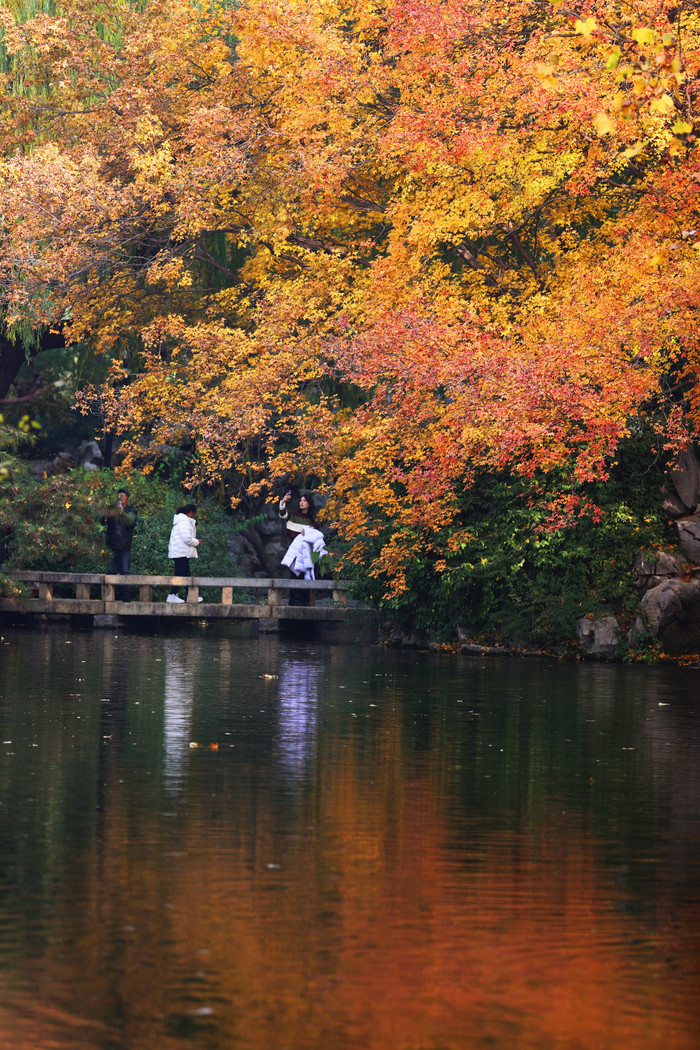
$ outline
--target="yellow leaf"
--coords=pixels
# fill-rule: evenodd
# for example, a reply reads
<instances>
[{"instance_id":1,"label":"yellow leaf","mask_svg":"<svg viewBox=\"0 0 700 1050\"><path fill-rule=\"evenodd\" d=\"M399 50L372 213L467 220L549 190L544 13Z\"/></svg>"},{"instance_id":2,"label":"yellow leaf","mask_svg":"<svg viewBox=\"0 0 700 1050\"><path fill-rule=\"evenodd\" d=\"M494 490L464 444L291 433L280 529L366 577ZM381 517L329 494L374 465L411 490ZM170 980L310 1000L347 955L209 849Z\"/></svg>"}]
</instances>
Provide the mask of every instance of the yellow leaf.
<instances>
[{"instance_id":1,"label":"yellow leaf","mask_svg":"<svg viewBox=\"0 0 700 1050\"><path fill-rule=\"evenodd\" d=\"M693 125L683 120L679 117L672 126L672 130L676 135L689 134L693 129Z\"/></svg>"},{"instance_id":2,"label":"yellow leaf","mask_svg":"<svg viewBox=\"0 0 700 1050\"><path fill-rule=\"evenodd\" d=\"M627 94L621 91L622 92L617 92L612 101L612 105L615 110L621 113L622 117L627 117L634 106Z\"/></svg>"},{"instance_id":3,"label":"yellow leaf","mask_svg":"<svg viewBox=\"0 0 700 1050\"><path fill-rule=\"evenodd\" d=\"M593 17L589 17L584 21L577 19L574 24L575 31L587 39L589 39L597 27L596 19Z\"/></svg>"},{"instance_id":4,"label":"yellow leaf","mask_svg":"<svg viewBox=\"0 0 700 1050\"><path fill-rule=\"evenodd\" d=\"M601 137L616 131L616 123L604 112L599 112L594 118L593 123L597 133Z\"/></svg>"},{"instance_id":5,"label":"yellow leaf","mask_svg":"<svg viewBox=\"0 0 700 1050\"><path fill-rule=\"evenodd\" d=\"M653 43L655 39L655 33L650 27L642 27L634 30L633 29L632 36L635 41L642 46L645 46Z\"/></svg>"},{"instance_id":6,"label":"yellow leaf","mask_svg":"<svg viewBox=\"0 0 700 1050\"><path fill-rule=\"evenodd\" d=\"M652 100L650 107L651 112L655 112L664 115L668 115L669 113L674 111L675 107L673 100L669 95L665 94L659 98Z\"/></svg>"},{"instance_id":7,"label":"yellow leaf","mask_svg":"<svg viewBox=\"0 0 700 1050\"><path fill-rule=\"evenodd\" d=\"M553 74L556 67L553 65L542 63L537 63L536 69L536 73L541 85L549 90L556 90L558 87L557 81Z\"/></svg>"}]
</instances>

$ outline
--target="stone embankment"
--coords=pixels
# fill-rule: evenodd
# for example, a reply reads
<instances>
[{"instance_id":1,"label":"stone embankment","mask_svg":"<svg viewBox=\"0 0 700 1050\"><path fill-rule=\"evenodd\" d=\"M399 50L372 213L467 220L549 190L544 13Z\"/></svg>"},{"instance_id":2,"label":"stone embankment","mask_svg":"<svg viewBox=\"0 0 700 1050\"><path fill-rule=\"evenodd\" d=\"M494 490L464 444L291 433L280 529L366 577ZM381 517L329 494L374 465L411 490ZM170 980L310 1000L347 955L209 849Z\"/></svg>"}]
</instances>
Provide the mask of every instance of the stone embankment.
<instances>
[{"instance_id":1,"label":"stone embankment","mask_svg":"<svg viewBox=\"0 0 700 1050\"><path fill-rule=\"evenodd\" d=\"M583 617L578 624L579 642L584 655L600 659L616 658L625 649L633 649L654 639L669 654L700 653L700 462L693 450L689 449L680 455L662 491L664 510L673 518L678 540L678 549L659 552L653 559L638 554L634 562L635 584L640 594L639 616L631 630L622 635L616 617Z\"/></svg>"}]
</instances>

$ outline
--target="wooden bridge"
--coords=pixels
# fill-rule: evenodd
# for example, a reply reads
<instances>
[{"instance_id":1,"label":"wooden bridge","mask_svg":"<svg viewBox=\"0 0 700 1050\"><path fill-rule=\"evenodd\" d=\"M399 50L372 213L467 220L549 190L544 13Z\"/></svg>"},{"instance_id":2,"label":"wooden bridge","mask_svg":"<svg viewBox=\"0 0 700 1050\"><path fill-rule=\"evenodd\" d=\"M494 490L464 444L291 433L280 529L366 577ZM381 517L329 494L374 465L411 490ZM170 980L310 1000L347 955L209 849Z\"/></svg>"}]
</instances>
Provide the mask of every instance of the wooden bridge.
<instances>
[{"instance_id":1,"label":"wooden bridge","mask_svg":"<svg viewBox=\"0 0 700 1050\"><path fill-rule=\"evenodd\" d=\"M136 617L160 617L172 619L336 622L358 621L365 617L369 610L348 599L349 584L345 581L238 578L90 574L35 571L4 571L5 576L21 585L24 592L20 597L0 598L0 613L23 617L43 615L75 617L100 616ZM309 605L284 604L290 590L309 592ZM188 598L182 603L166 602L167 592L174 588L186 589ZM129 587L131 601L116 600L116 588ZM200 602L200 589L214 590L218 600L210 600L210 593ZM163 588L161 600L153 600L154 588Z\"/></svg>"}]
</instances>

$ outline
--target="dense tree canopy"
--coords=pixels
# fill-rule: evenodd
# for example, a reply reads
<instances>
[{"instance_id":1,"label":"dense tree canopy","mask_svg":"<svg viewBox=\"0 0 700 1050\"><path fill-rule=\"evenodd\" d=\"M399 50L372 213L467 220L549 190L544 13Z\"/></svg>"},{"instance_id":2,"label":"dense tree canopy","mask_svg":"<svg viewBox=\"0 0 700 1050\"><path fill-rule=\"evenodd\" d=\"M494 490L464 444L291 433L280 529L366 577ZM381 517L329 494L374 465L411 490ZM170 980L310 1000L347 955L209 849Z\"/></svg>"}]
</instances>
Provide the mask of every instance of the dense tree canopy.
<instances>
[{"instance_id":1,"label":"dense tree canopy","mask_svg":"<svg viewBox=\"0 0 700 1050\"><path fill-rule=\"evenodd\" d=\"M11 5L1 11L6 74L3 87L0 275L9 332L56 326L113 357L110 382L99 396L108 418L124 435L132 462L148 465L175 444L195 447L194 471L202 478L230 475L254 490L283 473L312 477L333 488L332 510L361 560L384 520L393 523L372 564L400 592L408 563L455 517L456 496L479 470L507 468L524 475L564 470L569 482L550 509L559 522L585 505L576 487L605 476L620 441L643 415L676 447L694 430L699 409L697 328L700 177L696 136L700 4L660 0L564 2L465 0L250 0L245 4L180 0L64 0L31 17Z\"/></svg>"}]
</instances>

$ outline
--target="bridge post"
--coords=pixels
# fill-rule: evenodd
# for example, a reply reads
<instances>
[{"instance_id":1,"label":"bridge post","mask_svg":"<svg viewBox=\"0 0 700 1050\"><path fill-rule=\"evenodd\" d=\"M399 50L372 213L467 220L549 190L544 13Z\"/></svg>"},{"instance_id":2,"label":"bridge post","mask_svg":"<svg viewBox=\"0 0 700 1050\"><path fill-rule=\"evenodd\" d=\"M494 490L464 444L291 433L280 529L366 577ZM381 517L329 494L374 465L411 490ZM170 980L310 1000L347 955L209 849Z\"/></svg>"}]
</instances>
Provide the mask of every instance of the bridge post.
<instances>
[{"instance_id":1,"label":"bridge post","mask_svg":"<svg viewBox=\"0 0 700 1050\"><path fill-rule=\"evenodd\" d=\"M268 606L281 606L281 593L279 589L275 587L268 587Z\"/></svg>"}]
</instances>

